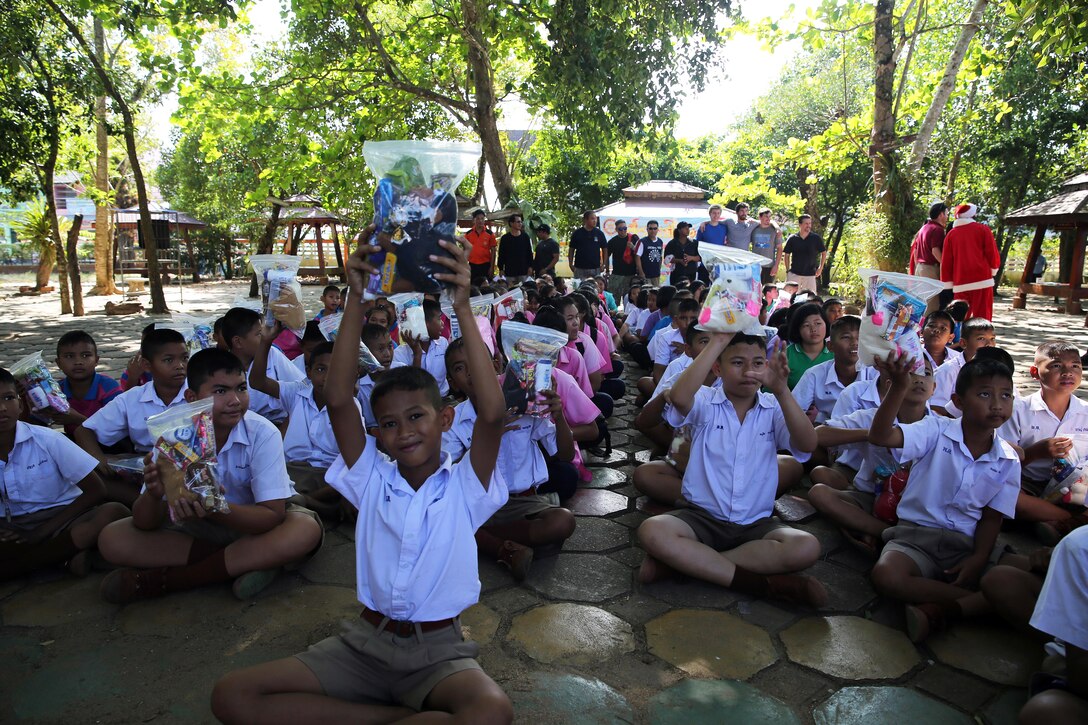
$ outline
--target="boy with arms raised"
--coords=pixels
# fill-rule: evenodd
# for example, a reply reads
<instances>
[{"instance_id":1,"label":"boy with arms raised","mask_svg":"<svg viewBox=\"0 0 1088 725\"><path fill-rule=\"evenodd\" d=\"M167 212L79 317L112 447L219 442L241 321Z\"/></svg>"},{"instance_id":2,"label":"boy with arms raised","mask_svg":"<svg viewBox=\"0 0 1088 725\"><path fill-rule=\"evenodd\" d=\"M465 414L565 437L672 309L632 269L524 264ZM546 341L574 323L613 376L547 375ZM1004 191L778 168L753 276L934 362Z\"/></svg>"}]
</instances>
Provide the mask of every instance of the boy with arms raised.
<instances>
[{"instance_id":1,"label":"boy with arms raised","mask_svg":"<svg viewBox=\"0 0 1088 725\"><path fill-rule=\"evenodd\" d=\"M431 374L438 383L441 396L446 396L449 391L445 362L445 353L449 343L441 334L443 328L441 307L439 303L429 299L425 299L422 306L425 318L427 333L427 339L418 339L406 333L401 334L401 344L394 352L393 361L402 365L422 368Z\"/></svg>"},{"instance_id":2,"label":"boy with arms raised","mask_svg":"<svg viewBox=\"0 0 1088 725\"><path fill-rule=\"evenodd\" d=\"M230 509L229 513L208 513L197 503L181 499L170 507L165 500L159 465L149 460L144 472L145 488L133 506L133 515L106 528L99 540L100 551L110 563L129 568L112 571L101 583L101 594L108 602L121 603L162 596L168 593L234 580L233 590L238 599L248 599L271 583L279 567L302 559L319 545L323 530L311 512L285 504L294 491L284 463L283 446L278 429L266 419L248 410L248 388L242 363L231 353L213 348L196 353L189 363L186 401L213 398L212 418L217 454L217 472Z\"/></svg>"},{"instance_id":3,"label":"boy with arms raised","mask_svg":"<svg viewBox=\"0 0 1088 725\"><path fill-rule=\"evenodd\" d=\"M820 555L820 544L812 534L787 527L771 516L778 486L778 449L790 449L803 461L817 446L816 432L787 387L788 369L784 351L778 346L768 361L764 338L748 335L716 335L671 387L668 421L673 426L688 425L694 429L682 491L687 507L645 520L638 531L646 556L638 573L641 582L651 582L672 569L751 595L783 598L815 607L826 605L828 595L818 580L790 574L813 565ZM723 381L720 389L704 387L705 376L712 371ZM772 393L759 392L762 385Z\"/></svg>"},{"instance_id":4,"label":"boy with arms raised","mask_svg":"<svg viewBox=\"0 0 1088 725\"><path fill-rule=\"evenodd\" d=\"M453 256L430 258L450 270L435 277L451 285L465 346L468 371L475 383L477 413L471 451L456 465L442 449L442 434L451 425L455 411L443 405L435 379L425 371L411 366L388 371L375 386L372 397L380 439L390 458L379 454L376 440L366 435L354 405L358 348L363 319L361 305L350 303L345 311L326 386L327 403L342 458L330 469L328 480L360 511L357 527L357 594L365 608L359 620L346 625L342 634L325 640L298 655L227 675L217 684L212 697L213 712L224 722L278 723L323 722L393 722L429 709L450 713L460 722L509 723L514 715L508 697L475 663L476 644L463 641L458 614L478 600L480 589L475 531L506 503L507 489L500 476L494 476L505 416L504 398L468 301L470 281L467 253L456 245L440 241ZM359 299L373 270L366 257L379 248L362 244L347 262L352 299Z\"/></svg>"},{"instance_id":5,"label":"boy with arms raised","mask_svg":"<svg viewBox=\"0 0 1088 725\"><path fill-rule=\"evenodd\" d=\"M222 331L228 350L240 360L248 378L252 370L254 358L261 348L264 334L261 314L248 308L236 307L231 309L223 316ZM266 374L269 378L282 382L291 382L305 379L305 374L299 370L281 350L274 346L268 352ZM250 390L248 405L249 410L277 424L283 422L287 416L287 412L279 401L258 390Z\"/></svg>"}]
</instances>

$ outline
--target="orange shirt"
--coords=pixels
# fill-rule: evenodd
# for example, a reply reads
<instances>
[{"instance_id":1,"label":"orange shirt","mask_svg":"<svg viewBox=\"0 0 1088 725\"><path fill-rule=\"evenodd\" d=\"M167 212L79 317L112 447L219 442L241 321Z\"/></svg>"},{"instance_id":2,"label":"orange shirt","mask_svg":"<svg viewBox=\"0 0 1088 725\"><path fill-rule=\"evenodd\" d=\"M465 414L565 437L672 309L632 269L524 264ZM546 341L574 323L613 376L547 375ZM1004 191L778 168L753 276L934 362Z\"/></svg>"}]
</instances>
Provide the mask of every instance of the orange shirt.
<instances>
[{"instance_id":1,"label":"orange shirt","mask_svg":"<svg viewBox=\"0 0 1088 725\"><path fill-rule=\"evenodd\" d=\"M472 248L469 258L470 264L486 264L490 262L492 251L497 247L497 241L495 236L490 230L485 228L482 232L477 233L474 229L469 231L465 235L466 239L472 244Z\"/></svg>"}]
</instances>

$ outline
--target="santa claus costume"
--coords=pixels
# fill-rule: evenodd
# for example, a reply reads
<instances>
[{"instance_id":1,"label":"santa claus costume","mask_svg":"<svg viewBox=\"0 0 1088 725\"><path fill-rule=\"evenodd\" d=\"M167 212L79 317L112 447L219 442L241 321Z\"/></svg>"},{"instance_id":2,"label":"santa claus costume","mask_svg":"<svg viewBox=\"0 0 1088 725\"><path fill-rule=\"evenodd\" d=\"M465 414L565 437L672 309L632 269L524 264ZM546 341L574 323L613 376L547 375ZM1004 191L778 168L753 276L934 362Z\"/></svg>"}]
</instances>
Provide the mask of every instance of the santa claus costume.
<instances>
[{"instance_id":1,"label":"santa claus costume","mask_svg":"<svg viewBox=\"0 0 1088 725\"><path fill-rule=\"evenodd\" d=\"M973 219L978 209L973 203L956 206L953 227L945 236L941 264L941 280L952 289L954 299L966 300L970 306L969 317L981 317L992 320L994 278L1000 265L1000 257L991 228Z\"/></svg>"}]
</instances>

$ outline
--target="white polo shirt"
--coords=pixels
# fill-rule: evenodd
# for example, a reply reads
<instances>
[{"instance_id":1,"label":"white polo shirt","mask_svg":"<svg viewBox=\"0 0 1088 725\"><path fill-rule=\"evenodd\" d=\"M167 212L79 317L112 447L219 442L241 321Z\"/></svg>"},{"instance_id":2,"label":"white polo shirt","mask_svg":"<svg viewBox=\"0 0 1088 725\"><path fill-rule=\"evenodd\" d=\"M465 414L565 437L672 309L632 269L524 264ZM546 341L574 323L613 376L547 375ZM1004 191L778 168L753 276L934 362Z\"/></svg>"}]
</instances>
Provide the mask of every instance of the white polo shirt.
<instances>
[{"instance_id":1,"label":"white polo shirt","mask_svg":"<svg viewBox=\"0 0 1088 725\"><path fill-rule=\"evenodd\" d=\"M533 416L523 415L509 425L501 440L496 469L511 494L520 493L548 480L547 463L540 448L541 444L551 457L557 454L557 437L555 424L551 420ZM471 447L474 425L478 415L471 401L466 400L455 407L455 417L450 429L443 433L443 451L448 452L454 461L460 461Z\"/></svg>"},{"instance_id":2,"label":"white polo shirt","mask_svg":"<svg viewBox=\"0 0 1088 725\"><path fill-rule=\"evenodd\" d=\"M306 463L317 468L328 468L340 453L333 432L327 406L319 409L314 399L313 383L308 379L298 381L279 384L281 405L289 412L289 424L282 439L286 461Z\"/></svg>"},{"instance_id":3,"label":"white polo shirt","mask_svg":"<svg viewBox=\"0 0 1088 725\"><path fill-rule=\"evenodd\" d=\"M684 353L667 364L667 366L651 396L651 400L662 394L671 388L677 379L695 360L688 355Z\"/></svg>"},{"instance_id":4,"label":"white polo shirt","mask_svg":"<svg viewBox=\"0 0 1088 725\"><path fill-rule=\"evenodd\" d=\"M225 489L228 504L251 504L288 498L294 494L295 490L286 470L283 443L279 430L270 421L251 411L247 411L239 422L231 431L225 444L217 453L217 471L222 485Z\"/></svg>"},{"instance_id":5,"label":"white polo shirt","mask_svg":"<svg viewBox=\"0 0 1088 725\"><path fill-rule=\"evenodd\" d=\"M859 380L846 387L832 409L831 418L840 419L858 410L873 409L879 407L880 399L877 381L878 375L869 380ZM840 446L834 462L848 466L856 471L860 469L863 462L866 443Z\"/></svg>"},{"instance_id":6,"label":"white polo shirt","mask_svg":"<svg viewBox=\"0 0 1088 725\"><path fill-rule=\"evenodd\" d=\"M1088 439L1088 404L1074 395L1070 399L1069 406L1061 420L1047 407L1041 392L1037 391L1030 396L1015 400L1012 417L997 431L1003 438L1024 448L1044 439L1065 436L1083 436ZM1039 459L1023 467L1023 477L1033 481L1048 481L1051 477L1051 467L1053 459ZM1088 440L1076 441L1077 452L1083 457L1088 451Z\"/></svg>"},{"instance_id":7,"label":"white polo shirt","mask_svg":"<svg viewBox=\"0 0 1088 725\"><path fill-rule=\"evenodd\" d=\"M652 345L656 345L653 358L654 363L667 366L675 359L681 356L687 357L684 352L678 352L672 344L677 343L684 344L684 332L671 326L659 332L651 343Z\"/></svg>"},{"instance_id":8,"label":"white polo shirt","mask_svg":"<svg viewBox=\"0 0 1088 725\"><path fill-rule=\"evenodd\" d=\"M101 446L112 446L127 437L131 440L136 451L142 454L150 451L154 443L147 428L146 419L185 402L184 394L188 384L183 385L173 400L167 403L160 399L152 381L131 389L119 395L87 419L82 425L93 432Z\"/></svg>"},{"instance_id":9,"label":"white polo shirt","mask_svg":"<svg viewBox=\"0 0 1088 725\"><path fill-rule=\"evenodd\" d=\"M269 349L266 371L267 377L281 383L292 382L306 379L305 371L301 372L278 348L273 347ZM287 418L287 410L280 400L271 397L260 391L250 388L250 397L249 410L277 423ZM252 362L246 372L248 384L249 372L252 368Z\"/></svg>"},{"instance_id":10,"label":"white polo shirt","mask_svg":"<svg viewBox=\"0 0 1088 725\"><path fill-rule=\"evenodd\" d=\"M688 464L683 479L682 492L685 499L706 510L718 519L739 524L748 524L771 515L778 485L777 450L789 449L800 462L807 461L811 454L795 450L782 411L774 395L758 392L756 402L741 424L732 404L721 389L704 386L696 393L691 410L684 417L673 407L666 412L666 421L675 428L684 425L692 426L692 439Z\"/></svg>"},{"instance_id":11,"label":"white polo shirt","mask_svg":"<svg viewBox=\"0 0 1088 725\"><path fill-rule=\"evenodd\" d=\"M951 400L951 396L955 389L955 384L959 374L966 362L962 354L957 357L948 359L934 371L935 389L930 401L931 406L946 407Z\"/></svg>"},{"instance_id":12,"label":"white polo shirt","mask_svg":"<svg viewBox=\"0 0 1088 725\"><path fill-rule=\"evenodd\" d=\"M817 411L816 424L822 423L829 419L836 404L847 387L842 384L836 372L834 360L829 360L812 367L805 371L792 392L802 410L806 411L815 404ZM856 367L858 374L854 382L870 380L878 376L878 372L874 367L862 365L858 363Z\"/></svg>"},{"instance_id":13,"label":"white polo shirt","mask_svg":"<svg viewBox=\"0 0 1088 725\"><path fill-rule=\"evenodd\" d=\"M427 350L422 351L421 360L421 367L431 373L438 383L440 394L445 397L449 392L449 388L445 363L445 353L450 343L444 338L431 339ZM394 350L393 361L409 367L413 364L413 353L411 347L406 344L402 344Z\"/></svg>"},{"instance_id":14,"label":"white polo shirt","mask_svg":"<svg viewBox=\"0 0 1088 725\"><path fill-rule=\"evenodd\" d=\"M1081 649L1088 649L1088 619L1084 615L1088 602L1088 527L1082 527L1068 534L1054 549L1047 574L1030 622L1034 628Z\"/></svg>"},{"instance_id":15,"label":"white polo shirt","mask_svg":"<svg viewBox=\"0 0 1088 725\"><path fill-rule=\"evenodd\" d=\"M945 358L941 365L963 357L963 353L950 347L946 347L946 353ZM938 369L940 366L936 362L931 354L923 346L922 350L925 357L930 363L934 370Z\"/></svg>"},{"instance_id":16,"label":"white polo shirt","mask_svg":"<svg viewBox=\"0 0 1088 725\"><path fill-rule=\"evenodd\" d=\"M983 508L993 508L1008 518L1014 518L1016 501L1020 490L1020 461L1011 446L999 436L995 435L990 449L976 461L963 442L962 419L951 419L939 416L930 416L921 421L903 426L904 446L892 452L899 463L913 462L909 480L897 510L899 519L924 526L954 530L973 537Z\"/></svg>"},{"instance_id":17,"label":"white polo shirt","mask_svg":"<svg viewBox=\"0 0 1088 725\"><path fill-rule=\"evenodd\" d=\"M405 621L434 621L457 616L479 600L480 586L475 531L508 501L508 489L495 475L486 491L467 458L454 465L449 454L443 451L440 466L416 492L400 475L396 462L378 451L375 439L367 435L365 449L353 467L347 468L342 458L336 459L325 480L359 510L356 532L357 597L362 604L393 619Z\"/></svg>"},{"instance_id":18,"label":"white polo shirt","mask_svg":"<svg viewBox=\"0 0 1088 725\"><path fill-rule=\"evenodd\" d=\"M290 361L292 365L298 369L304 376L306 375L305 360L305 354L298 356Z\"/></svg>"},{"instance_id":19,"label":"white polo shirt","mask_svg":"<svg viewBox=\"0 0 1088 725\"><path fill-rule=\"evenodd\" d=\"M0 459L0 515L19 516L50 508L69 504L80 495L81 489L76 485L97 467L97 460L74 443L59 431L19 421L16 423L14 444L6 462Z\"/></svg>"},{"instance_id":20,"label":"white polo shirt","mask_svg":"<svg viewBox=\"0 0 1088 725\"><path fill-rule=\"evenodd\" d=\"M885 479L904 467L896 458L891 449L883 446L876 446L866 443L860 443L859 450L863 451L861 464L853 481L853 488L861 492L874 493L878 480ZM831 418L826 423L829 427L870 430L877 409L870 408L851 413L841 418ZM933 415L930 411L927 415Z\"/></svg>"}]
</instances>

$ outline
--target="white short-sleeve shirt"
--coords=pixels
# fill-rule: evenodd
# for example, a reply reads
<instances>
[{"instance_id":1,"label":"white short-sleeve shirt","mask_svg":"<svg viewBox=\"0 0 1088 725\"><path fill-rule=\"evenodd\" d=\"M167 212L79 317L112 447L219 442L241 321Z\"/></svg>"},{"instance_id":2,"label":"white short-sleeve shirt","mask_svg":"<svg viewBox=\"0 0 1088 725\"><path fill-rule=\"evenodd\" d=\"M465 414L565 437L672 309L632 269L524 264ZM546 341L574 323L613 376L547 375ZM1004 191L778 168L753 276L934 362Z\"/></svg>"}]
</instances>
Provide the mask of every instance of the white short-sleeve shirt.
<instances>
[{"instance_id":1,"label":"white short-sleeve shirt","mask_svg":"<svg viewBox=\"0 0 1088 725\"><path fill-rule=\"evenodd\" d=\"M1011 442L1025 448L1047 438L1076 435L1088 438L1088 404L1073 395L1064 416L1060 419L1051 411L1043 399L1041 391L1037 391L1030 396L1015 400L1012 417L998 430L999 435ZM1040 459L1028 463L1023 470L1024 477L1033 481L1046 481L1050 479L1052 459ZM1084 454L1086 441L1077 446L1079 453Z\"/></svg>"},{"instance_id":2,"label":"white short-sleeve shirt","mask_svg":"<svg viewBox=\"0 0 1088 725\"><path fill-rule=\"evenodd\" d=\"M184 394L188 386L184 384L173 400L168 403L163 402L156 391L152 381L131 389L119 395L87 419L82 425L93 432L100 445L107 446L113 445L127 437L131 440L136 451L142 454L150 451L154 444L147 427L147 418L160 413L172 407L185 403Z\"/></svg>"},{"instance_id":3,"label":"white short-sleeve shirt","mask_svg":"<svg viewBox=\"0 0 1088 725\"><path fill-rule=\"evenodd\" d=\"M501 440L496 469L510 493L520 493L548 480L547 463L540 448L541 444L550 456L557 454L557 440L556 427L551 420L533 416L523 415L509 425L517 427L504 433ZM471 401L466 400L455 407L455 417L450 429L443 434L443 450L451 455L453 460L458 461L471 449L473 432L477 414Z\"/></svg>"},{"instance_id":4,"label":"white short-sleeve shirt","mask_svg":"<svg viewBox=\"0 0 1088 725\"><path fill-rule=\"evenodd\" d=\"M421 357L421 367L429 372L438 382L440 394L445 397L449 392L445 361L445 353L450 343L444 338L431 339L428 349L423 351ZM411 347L405 343L395 349L393 359L395 363L400 363L405 366L411 366L413 362L413 353Z\"/></svg>"},{"instance_id":5,"label":"white short-sleeve shirt","mask_svg":"<svg viewBox=\"0 0 1088 725\"><path fill-rule=\"evenodd\" d=\"M1081 649L1088 650L1088 619L1084 615L1088 605L1088 527L1082 527L1068 534L1054 549L1047 574L1030 622L1034 628Z\"/></svg>"},{"instance_id":6,"label":"white short-sleeve shirt","mask_svg":"<svg viewBox=\"0 0 1088 725\"><path fill-rule=\"evenodd\" d=\"M688 355L685 352L675 359L669 362L651 396L651 400L671 388L675 381L695 360Z\"/></svg>"},{"instance_id":7,"label":"white short-sleeve shirt","mask_svg":"<svg viewBox=\"0 0 1088 725\"><path fill-rule=\"evenodd\" d=\"M217 470L221 483L225 489L228 503L241 504L251 504L288 498L296 493L286 470L283 442L278 429L267 419L251 411L247 411L237 425L232 429L224 446L217 453Z\"/></svg>"},{"instance_id":8,"label":"white short-sleeve shirt","mask_svg":"<svg viewBox=\"0 0 1088 725\"><path fill-rule=\"evenodd\" d=\"M356 532L357 597L362 604L393 619L405 621L434 621L457 616L479 600L480 586L475 531L508 501L508 490L495 475L486 491L467 457L455 465L448 453L442 452L440 467L416 491L401 477L396 462L378 451L375 439L367 435L364 452L350 470L339 457L326 475L326 480L359 510Z\"/></svg>"},{"instance_id":9,"label":"white short-sleeve shirt","mask_svg":"<svg viewBox=\"0 0 1088 725\"><path fill-rule=\"evenodd\" d=\"M284 453L287 461L307 463L313 467L324 468L329 467L339 454L339 449L334 436L327 407L319 409L314 398L313 383L308 379L280 384L280 402L289 414L289 423L283 438ZM363 416L360 409L360 421Z\"/></svg>"},{"instance_id":10,"label":"white short-sleeve shirt","mask_svg":"<svg viewBox=\"0 0 1088 725\"><path fill-rule=\"evenodd\" d=\"M748 524L771 515L778 485L777 450L788 449L803 463L811 454L794 449L784 416L777 399L772 394L758 393L756 402L741 424L732 404L722 389L703 386L695 395L691 409L685 417L672 407L666 413L666 421L675 428L685 424L693 428L689 460L683 477L682 492L686 500L706 510L720 520L740 524Z\"/></svg>"},{"instance_id":11,"label":"white short-sleeve shirt","mask_svg":"<svg viewBox=\"0 0 1088 725\"><path fill-rule=\"evenodd\" d=\"M276 347L269 348L266 370L267 377L280 383L293 382L306 379L305 371L300 372L294 363ZM267 395L260 391L250 388L250 396L249 411L256 413L274 422L278 423L287 417L287 408L278 400ZM247 370L247 381L252 366L252 362Z\"/></svg>"},{"instance_id":12,"label":"white short-sleeve shirt","mask_svg":"<svg viewBox=\"0 0 1088 725\"><path fill-rule=\"evenodd\" d=\"M951 396L955 389L955 384L959 374L966 362L962 354L957 357L948 359L934 371L935 389L930 401L931 406L946 407L951 400Z\"/></svg>"},{"instance_id":13,"label":"white short-sleeve shirt","mask_svg":"<svg viewBox=\"0 0 1088 725\"><path fill-rule=\"evenodd\" d=\"M877 481L889 477L904 466L896 458L891 449L866 443L857 444L862 454L861 464L853 481L853 488L859 491L871 493L875 491ZM828 426L847 429L870 429L876 413L875 407L851 413L840 418L832 418L825 422Z\"/></svg>"},{"instance_id":14,"label":"white short-sleeve shirt","mask_svg":"<svg viewBox=\"0 0 1088 725\"><path fill-rule=\"evenodd\" d=\"M812 367L805 371L792 392L802 410L806 411L814 404L817 410L816 424L822 423L829 419L836 404L848 386L844 386L836 373L834 360L829 360ZM870 380L879 375L874 367L859 364L857 366L858 375L854 382Z\"/></svg>"},{"instance_id":15,"label":"white short-sleeve shirt","mask_svg":"<svg viewBox=\"0 0 1088 725\"><path fill-rule=\"evenodd\" d=\"M674 343L684 344L684 332L671 326L665 330L660 331L654 338L654 344L656 344L654 355L654 363L667 366L675 359L681 356L687 357L684 352L678 352L674 347Z\"/></svg>"},{"instance_id":16,"label":"white short-sleeve shirt","mask_svg":"<svg viewBox=\"0 0 1088 725\"><path fill-rule=\"evenodd\" d=\"M19 516L50 508L69 504L79 496L81 491L77 484L96 468L98 461L58 431L20 421L16 423L14 444L7 461L0 460L0 495L3 505L2 515Z\"/></svg>"},{"instance_id":17,"label":"white short-sleeve shirt","mask_svg":"<svg viewBox=\"0 0 1088 725\"><path fill-rule=\"evenodd\" d=\"M878 386L878 378L874 376L871 380L859 380L846 387L832 409L831 418L841 418L859 410L872 409L879 407L880 401ZM862 466L866 443L840 446L834 461L857 471Z\"/></svg>"},{"instance_id":18,"label":"white short-sleeve shirt","mask_svg":"<svg viewBox=\"0 0 1088 725\"><path fill-rule=\"evenodd\" d=\"M939 416L930 416L918 422L902 426L904 447L892 450L899 463L913 462L908 482L897 510L900 519L922 526L955 530L972 537L984 507L995 509L1008 518L1014 518L1016 501L1020 490L1020 461L1012 446L995 434L990 450L976 460L963 442L962 419L951 419Z\"/></svg>"},{"instance_id":19,"label":"white short-sleeve shirt","mask_svg":"<svg viewBox=\"0 0 1088 725\"><path fill-rule=\"evenodd\" d=\"M941 364L963 357L963 353L950 347L946 347L946 352L944 360ZM929 352L923 347L923 354L930 363L934 370L938 369L940 367Z\"/></svg>"}]
</instances>

